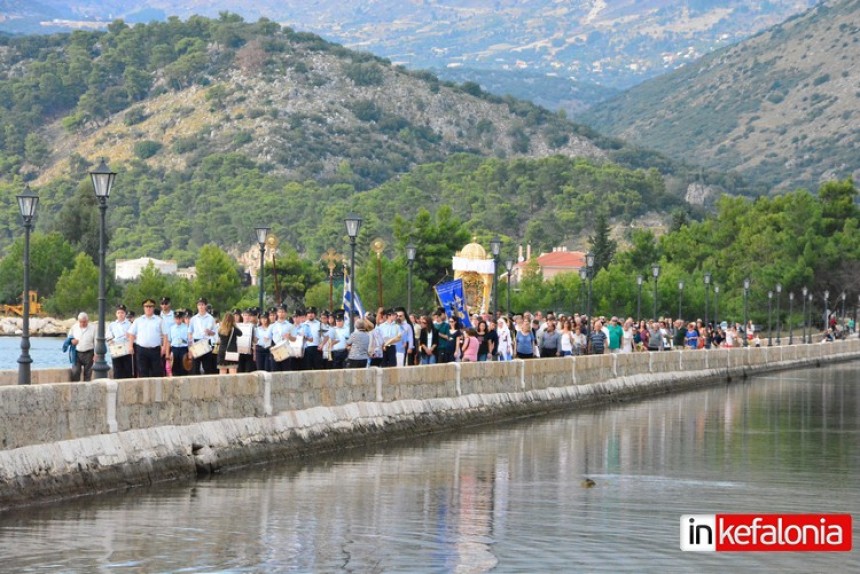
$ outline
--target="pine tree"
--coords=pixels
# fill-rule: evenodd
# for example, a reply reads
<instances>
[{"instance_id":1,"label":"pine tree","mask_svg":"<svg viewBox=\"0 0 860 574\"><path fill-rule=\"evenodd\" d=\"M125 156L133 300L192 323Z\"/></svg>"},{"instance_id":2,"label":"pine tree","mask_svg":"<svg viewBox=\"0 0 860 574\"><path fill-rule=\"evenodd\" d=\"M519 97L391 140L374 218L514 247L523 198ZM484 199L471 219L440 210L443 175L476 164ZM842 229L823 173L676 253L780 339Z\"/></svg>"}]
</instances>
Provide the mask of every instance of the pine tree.
<instances>
[{"instance_id":1,"label":"pine tree","mask_svg":"<svg viewBox=\"0 0 860 574\"><path fill-rule=\"evenodd\" d=\"M597 215L595 221L593 234L589 238L590 247L594 257L594 273L602 269L606 269L613 259L617 248L617 242L611 238L608 219L605 213L601 211Z\"/></svg>"}]
</instances>

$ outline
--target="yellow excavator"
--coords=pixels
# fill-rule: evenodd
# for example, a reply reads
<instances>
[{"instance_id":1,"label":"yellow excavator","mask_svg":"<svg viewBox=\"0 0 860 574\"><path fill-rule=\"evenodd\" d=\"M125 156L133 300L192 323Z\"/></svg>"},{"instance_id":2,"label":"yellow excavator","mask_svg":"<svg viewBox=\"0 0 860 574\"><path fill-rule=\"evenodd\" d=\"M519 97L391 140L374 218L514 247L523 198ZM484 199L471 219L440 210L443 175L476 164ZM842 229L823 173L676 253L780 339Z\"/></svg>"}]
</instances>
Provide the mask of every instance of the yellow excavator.
<instances>
[{"instance_id":1,"label":"yellow excavator","mask_svg":"<svg viewBox=\"0 0 860 574\"><path fill-rule=\"evenodd\" d=\"M39 316L43 315L42 307L38 299L38 295L37 291L30 290L29 293L29 310L31 316ZM0 305L0 310L2 310L7 317L11 315L22 317L23 315L23 304L18 305Z\"/></svg>"}]
</instances>

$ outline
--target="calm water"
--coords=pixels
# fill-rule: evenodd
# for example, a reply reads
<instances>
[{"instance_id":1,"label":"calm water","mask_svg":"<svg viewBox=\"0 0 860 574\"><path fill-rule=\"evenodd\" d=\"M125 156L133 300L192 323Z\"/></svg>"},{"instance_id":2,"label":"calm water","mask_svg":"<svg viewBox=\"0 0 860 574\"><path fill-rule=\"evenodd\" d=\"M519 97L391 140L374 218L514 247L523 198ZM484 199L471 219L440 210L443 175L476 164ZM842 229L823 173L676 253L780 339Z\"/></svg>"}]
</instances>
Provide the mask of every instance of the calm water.
<instances>
[{"instance_id":1,"label":"calm water","mask_svg":"<svg viewBox=\"0 0 860 574\"><path fill-rule=\"evenodd\" d=\"M857 571L857 551L839 554L726 554L684 553L679 550L678 527L680 514L727 512L848 512L860 519L860 388L856 363L820 369L786 372L731 385L593 411L530 419L297 462L254 468L191 483L134 490L0 515L0 570L11 572L520 572L721 572L762 570L776 572ZM588 475L598 486L586 490L580 483Z\"/></svg>"},{"instance_id":2,"label":"calm water","mask_svg":"<svg viewBox=\"0 0 860 574\"><path fill-rule=\"evenodd\" d=\"M62 351L62 347L65 337L30 337L31 347L29 353L33 361L31 369L40 369L64 367L69 366L68 354ZM18 370L18 365L17 361L21 353L21 336L15 337L0 337L0 370Z\"/></svg>"}]
</instances>

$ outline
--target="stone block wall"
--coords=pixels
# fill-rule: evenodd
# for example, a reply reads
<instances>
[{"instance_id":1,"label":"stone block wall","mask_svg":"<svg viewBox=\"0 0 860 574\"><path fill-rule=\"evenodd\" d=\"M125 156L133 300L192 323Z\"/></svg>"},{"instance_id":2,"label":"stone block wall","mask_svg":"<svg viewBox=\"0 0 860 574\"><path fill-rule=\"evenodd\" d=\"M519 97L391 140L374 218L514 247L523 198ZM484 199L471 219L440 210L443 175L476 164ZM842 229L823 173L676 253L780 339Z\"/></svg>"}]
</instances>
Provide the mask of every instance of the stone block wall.
<instances>
[{"instance_id":1,"label":"stone block wall","mask_svg":"<svg viewBox=\"0 0 860 574\"><path fill-rule=\"evenodd\" d=\"M522 392L521 375L524 361L498 361L492 362L460 363L460 391L461 395L478 394L507 393ZM568 365L568 376L571 369Z\"/></svg>"}]
</instances>

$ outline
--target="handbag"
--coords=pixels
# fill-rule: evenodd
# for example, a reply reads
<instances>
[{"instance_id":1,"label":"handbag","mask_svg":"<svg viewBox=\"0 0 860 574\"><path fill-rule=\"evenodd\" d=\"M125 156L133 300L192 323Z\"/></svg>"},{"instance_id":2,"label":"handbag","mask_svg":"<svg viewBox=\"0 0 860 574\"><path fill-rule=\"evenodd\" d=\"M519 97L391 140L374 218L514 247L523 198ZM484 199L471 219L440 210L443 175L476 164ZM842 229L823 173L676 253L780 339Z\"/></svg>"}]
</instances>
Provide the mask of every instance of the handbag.
<instances>
[{"instance_id":1,"label":"handbag","mask_svg":"<svg viewBox=\"0 0 860 574\"><path fill-rule=\"evenodd\" d=\"M224 360L228 362L239 362L239 351L225 351ZM235 327L231 332L230 338L228 341L226 348L229 349L230 345L233 340L235 336Z\"/></svg>"}]
</instances>

